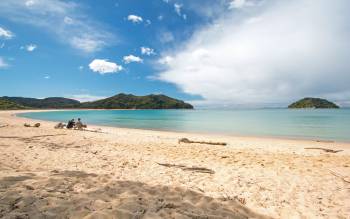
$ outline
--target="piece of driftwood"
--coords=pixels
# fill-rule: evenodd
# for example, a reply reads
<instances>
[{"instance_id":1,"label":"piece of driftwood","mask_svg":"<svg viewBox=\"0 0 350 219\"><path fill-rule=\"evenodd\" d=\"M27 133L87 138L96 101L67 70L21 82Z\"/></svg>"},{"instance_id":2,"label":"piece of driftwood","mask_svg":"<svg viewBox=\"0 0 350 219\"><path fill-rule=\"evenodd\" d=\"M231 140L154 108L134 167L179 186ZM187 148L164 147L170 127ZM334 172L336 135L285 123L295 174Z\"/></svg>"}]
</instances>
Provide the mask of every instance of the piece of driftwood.
<instances>
[{"instance_id":1,"label":"piece of driftwood","mask_svg":"<svg viewBox=\"0 0 350 219\"><path fill-rule=\"evenodd\" d=\"M182 170L187 171L192 171L196 172L205 173L213 174L216 172L212 170L207 168L199 167L195 167L195 166L193 167L188 167L182 168Z\"/></svg>"},{"instance_id":2,"label":"piece of driftwood","mask_svg":"<svg viewBox=\"0 0 350 219\"><path fill-rule=\"evenodd\" d=\"M10 125L6 124L2 124L1 126L0 124L0 128L8 127Z\"/></svg>"},{"instance_id":3,"label":"piece of driftwood","mask_svg":"<svg viewBox=\"0 0 350 219\"><path fill-rule=\"evenodd\" d=\"M216 172L212 170L207 168L201 167L191 166L193 167L188 167L184 165L180 165L164 163L156 163L159 165L167 167L179 168L183 170L184 171L192 171L196 172L205 173L213 174Z\"/></svg>"},{"instance_id":4,"label":"piece of driftwood","mask_svg":"<svg viewBox=\"0 0 350 219\"><path fill-rule=\"evenodd\" d=\"M330 173L335 176L340 178L345 182L350 183L350 179L346 179L346 177L342 175L341 174L329 169Z\"/></svg>"},{"instance_id":5,"label":"piece of driftwood","mask_svg":"<svg viewBox=\"0 0 350 219\"><path fill-rule=\"evenodd\" d=\"M334 150L325 148L313 147L309 147L304 149L309 149L322 150L329 153L337 153L342 151L344 150Z\"/></svg>"},{"instance_id":6,"label":"piece of driftwood","mask_svg":"<svg viewBox=\"0 0 350 219\"><path fill-rule=\"evenodd\" d=\"M215 145L219 145L226 146L227 144L228 143L220 142L214 142L198 141L193 141L186 138L182 138L178 140L179 145L181 143L193 143L204 144Z\"/></svg>"},{"instance_id":7,"label":"piece of driftwood","mask_svg":"<svg viewBox=\"0 0 350 219\"><path fill-rule=\"evenodd\" d=\"M40 127L41 124L39 123L35 123L33 126L27 123L24 123L24 127L36 127L36 128Z\"/></svg>"},{"instance_id":8,"label":"piece of driftwood","mask_svg":"<svg viewBox=\"0 0 350 219\"><path fill-rule=\"evenodd\" d=\"M108 132L104 132L100 129L95 130L87 129L77 129L75 130L84 131L98 133L106 133Z\"/></svg>"}]
</instances>

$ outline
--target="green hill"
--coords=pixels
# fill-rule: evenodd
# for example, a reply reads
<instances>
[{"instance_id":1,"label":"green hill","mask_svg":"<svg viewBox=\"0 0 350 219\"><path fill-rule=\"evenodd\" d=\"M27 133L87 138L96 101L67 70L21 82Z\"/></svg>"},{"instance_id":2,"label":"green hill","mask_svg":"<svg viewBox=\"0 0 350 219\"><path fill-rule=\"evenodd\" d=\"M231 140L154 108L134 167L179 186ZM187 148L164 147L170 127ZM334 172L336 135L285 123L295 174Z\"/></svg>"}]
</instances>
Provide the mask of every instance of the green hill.
<instances>
[{"instance_id":1,"label":"green hill","mask_svg":"<svg viewBox=\"0 0 350 219\"><path fill-rule=\"evenodd\" d=\"M124 94L123 93L104 99L91 102L82 103L80 107L85 108L110 109L193 109L193 106L183 101L179 100L163 95L157 95L137 96L129 94Z\"/></svg>"},{"instance_id":2,"label":"green hill","mask_svg":"<svg viewBox=\"0 0 350 219\"><path fill-rule=\"evenodd\" d=\"M105 109L193 109L193 106L183 101L179 100L163 95L157 95L137 96L129 94L121 94L123 93L104 99L99 100L91 102L80 103L79 101L65 98L58 97L54 97L42 99L33 98L15 97L4 97L0 98L3 100L2 107L1 109L21 109L25 108L40 109L55 109L78 108Z\"/></svg>"},{"instance_id":3,"label":"green hill","mask_svg":"<svg viewBox=\"0 0 350 219\"><path fill-rule=\"evenodd\" d=\"M325 99L317 98L312 98L308 97L300 100L289 105L288 108L340 108L337 105Z\"/></svg>"},{"instance_id":4,"label":"green hill","mask_svg":"<svg viewBox=\"0 0 350 219\"><path fill-rule=\"evenodd\" d=\"M53 97L41 99L34 98L14 97L1 97L3 98L16 103L23 106L38 109L54 109L71 108L75 108L79 107L80 103L79 101L65 98L57 97Z\"/></svg>"},{"instance_id":5,"label":"green hill","mask_svg":"<svg viewBox=\"0 0 350 219\"><path fill-rule=\"evenodd\" d=\"M25 107L12 101L2 98L0 98L0 110L14 110L23 109L27 109L27 107Z\"/></svg>"}]
</instances>

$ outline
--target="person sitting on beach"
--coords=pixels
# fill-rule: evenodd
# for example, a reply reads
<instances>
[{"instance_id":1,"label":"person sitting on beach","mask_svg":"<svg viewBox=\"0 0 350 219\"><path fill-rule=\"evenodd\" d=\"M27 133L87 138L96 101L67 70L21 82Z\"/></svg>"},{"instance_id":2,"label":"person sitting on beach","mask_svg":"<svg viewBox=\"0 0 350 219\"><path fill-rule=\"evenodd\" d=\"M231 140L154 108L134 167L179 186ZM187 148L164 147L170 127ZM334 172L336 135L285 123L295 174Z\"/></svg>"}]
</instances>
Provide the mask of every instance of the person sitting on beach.
<instances>
[{"instance_id":1,"label":"person sitting on beach","mask_svg":"<svg viewBox=\"0 0 350 219\"><path fill-rule=\"evenodd\" d=\"M84 123L82 123L80 118L78 118L78 121L76 123L74 128L77 129L81 130L82 129L87 126L82 124Z\"/></svg>"},{"instance_id":2,"label":"person sitting on beach","mask_svg":"<svg viewBox=\"0 0 350 219\"><path fill-rule=\"evenodd\" d=\"M68 128L66 129L70 129L74 127L75 125L74 119L73 119L69 121L66 127Z\"/></svg>"}]
</instances>

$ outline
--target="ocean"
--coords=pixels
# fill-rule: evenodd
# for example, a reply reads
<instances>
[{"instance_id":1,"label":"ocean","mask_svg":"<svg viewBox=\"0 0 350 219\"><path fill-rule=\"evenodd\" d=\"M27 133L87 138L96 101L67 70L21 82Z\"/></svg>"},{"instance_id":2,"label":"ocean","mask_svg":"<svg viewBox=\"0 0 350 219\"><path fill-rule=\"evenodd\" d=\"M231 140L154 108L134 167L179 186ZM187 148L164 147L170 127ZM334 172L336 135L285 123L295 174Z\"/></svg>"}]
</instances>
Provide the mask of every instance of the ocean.
<instances>
[{"instance_id":1,"label":"ocean","mask_svg":"<svg viewBox=\"0 0 350 219\"><path fill-rule=\"evenodd\" d=\"M320 140L350 141L350 109L243 109L238 109L234 110L77 110L63 111L33 112L20 114L19 116L36 119L62 122L66 122L73 118L81 118L84 123L90 124L130 128L201 133L210 133L230 135L249 136L277 137L288 138Z\"/></svg>"}]
</instances>

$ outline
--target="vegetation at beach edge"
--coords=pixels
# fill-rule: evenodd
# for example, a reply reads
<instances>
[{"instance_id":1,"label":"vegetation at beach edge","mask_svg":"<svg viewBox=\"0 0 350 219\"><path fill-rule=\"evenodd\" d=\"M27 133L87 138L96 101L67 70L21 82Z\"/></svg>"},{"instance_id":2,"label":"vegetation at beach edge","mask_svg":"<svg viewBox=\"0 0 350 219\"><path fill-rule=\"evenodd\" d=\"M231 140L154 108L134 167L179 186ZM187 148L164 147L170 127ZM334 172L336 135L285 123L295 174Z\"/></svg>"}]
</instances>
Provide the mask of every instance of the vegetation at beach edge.
<instances>
[{"instance_id":1,"label":"vegetation at beach edge","mask_svg":"<svg viewBox=\"0 0 350 219\"><path fill-rule=\"evenodd\" d=\"M59 97L53 97L41 99L34 98L18 97L9 97L5 96L0 98L0 110L30 109L64 109L75 108L88 109L86 108L95 109L193 109L192 105L181 100L169 97L165 95L154 95L154 94L143 96L137 96L130 94L124 94L123 93L107 98L95 101L87 102L81 102L72 99Z\"/></svg>"}]
</instances>

